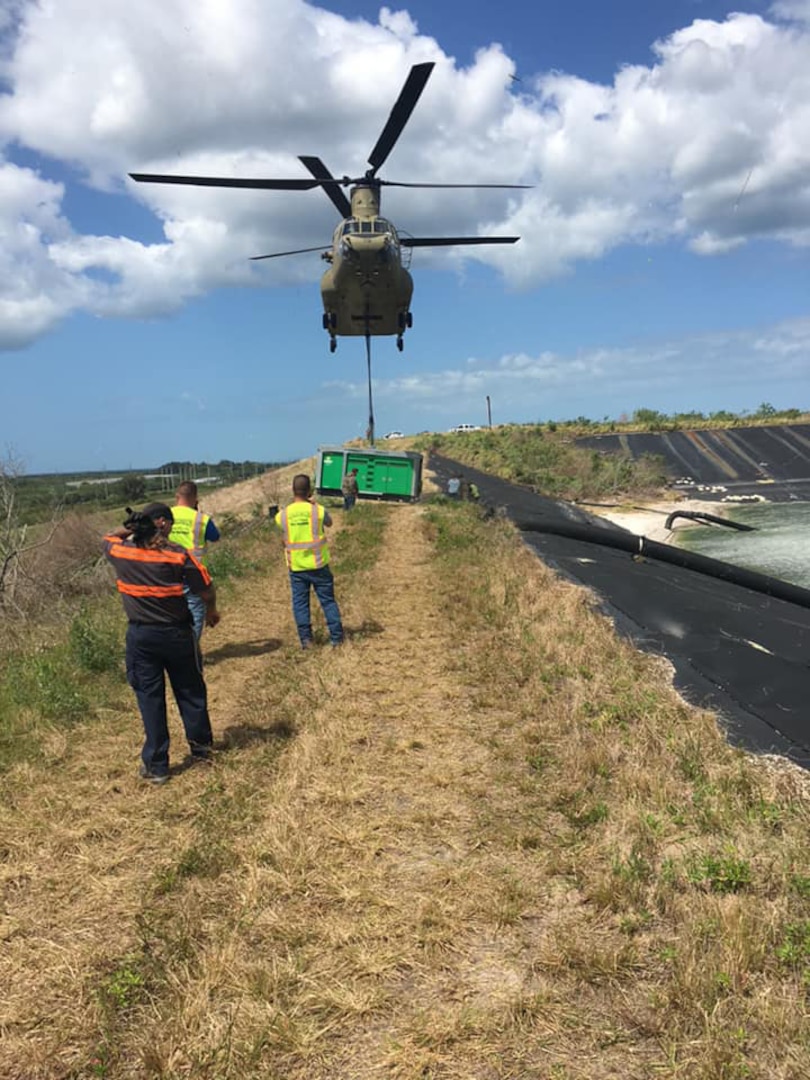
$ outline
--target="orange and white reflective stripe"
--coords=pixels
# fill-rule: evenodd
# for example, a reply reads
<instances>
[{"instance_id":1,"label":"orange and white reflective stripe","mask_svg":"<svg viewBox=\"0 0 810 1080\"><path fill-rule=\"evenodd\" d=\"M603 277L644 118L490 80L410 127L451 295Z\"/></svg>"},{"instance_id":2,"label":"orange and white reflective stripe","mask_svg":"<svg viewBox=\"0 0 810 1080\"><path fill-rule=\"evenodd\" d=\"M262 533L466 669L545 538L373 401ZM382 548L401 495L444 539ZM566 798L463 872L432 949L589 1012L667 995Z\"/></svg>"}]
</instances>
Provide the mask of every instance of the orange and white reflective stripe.
<instances>
[{"instance_id":1,"label":"orange and white reflective stripe","mask_svg":"<svg viewBox=\"0 0 810 1080\"><path fill-rule=\"evenodd\" d=\"M174 552L159 548L140 548L125 544L111 537L106 537L111 541L109 553L112 557L131 561L182 565L187 557L185 552Z\"/></svg>"},{"instance_id":2,"label":"orange and white reflective stripe","mask_svg":"<svg viewBox=\"0 0 810 1080\"><path fill-rule=\"evenodd\" d=\"M135 597L154 597L163 598L173 596L183 596L183 584L175 584L162 586L150 585L139 585L127 583L118 580L117 585L118 591L124 594Z\"/></svg>"},{"instance_id":3,"label":"orange and white reflective stripe","mask_svg":"<svg viewBox=\"0 0 810 1080\"><path fill-rule=\"evenodd\" d=\"M200 573L202 575L205 586L207 587L211 584L212 580L211 576L205 565L190 551L186 554L189 560Z\"/></svg>"},{"instance_id":4,"label":"orange and white reflective stripe","mask_svg":"<svg viewBox=\"0 0 810 1080\"><path fill-rule=\"evenodd\" d=\"M140 548L122 542L116 537L111 535L104 538L109 542L108 554L112 560L133 564L150 564L155 567L162 565L168 567L184 567L189 561L200 574L206 587L211 585L211 577L206 567L189 551L185 549L174 551L161 548ZM121 571L128 576L136 572L136 566L132 565L128 570L121 566ZM155 572L143 566L142 574L150 574Z\"/></svg>"}]
</instances>

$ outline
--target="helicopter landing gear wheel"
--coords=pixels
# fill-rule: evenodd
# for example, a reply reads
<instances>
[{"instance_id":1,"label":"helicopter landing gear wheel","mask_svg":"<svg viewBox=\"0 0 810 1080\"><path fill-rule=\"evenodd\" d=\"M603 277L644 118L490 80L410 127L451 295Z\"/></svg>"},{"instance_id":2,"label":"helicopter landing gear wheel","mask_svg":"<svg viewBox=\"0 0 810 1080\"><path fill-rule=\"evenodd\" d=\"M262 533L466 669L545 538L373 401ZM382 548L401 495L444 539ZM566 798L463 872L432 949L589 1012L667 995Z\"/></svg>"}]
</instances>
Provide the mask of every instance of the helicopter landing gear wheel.
<instances>
[{"instance_id":1,"label":"helicopter landing gear wheel","mask_svg":"<svg viewBox=\"0 0 810 1080\"><path fill-rule=\"evenodd\" d=\"M399 335L396 342L397 348L400 352L403 350L404 344L403 337Z\"/></svg>"},{"instance_id":2,"label":"helicopter landing gear wheel","mask_svg":"<svg viewBox=\"0 0 810 1080\"><path fill-rule=\"evenodd\" d=\"M332 337L330 340L330 353L334 353L337 347L337 343L336 338Z\"/></svg>"}]
</instances>

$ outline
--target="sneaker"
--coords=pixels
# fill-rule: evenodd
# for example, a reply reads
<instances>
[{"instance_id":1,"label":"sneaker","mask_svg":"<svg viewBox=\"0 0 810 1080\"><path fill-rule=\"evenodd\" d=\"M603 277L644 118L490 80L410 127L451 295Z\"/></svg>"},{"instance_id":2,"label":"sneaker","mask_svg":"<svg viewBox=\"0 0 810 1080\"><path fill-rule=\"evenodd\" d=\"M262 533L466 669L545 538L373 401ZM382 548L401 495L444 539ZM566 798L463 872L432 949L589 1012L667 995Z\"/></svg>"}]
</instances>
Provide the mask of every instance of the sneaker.
<instances>
[{"instance_id":1,"label":"sneaker","mask_svg":"<svg viewBox=\"0 0 810 1080\"><path fill-rule=\"evenodd\" d=\"M314 648L314 643L312 639L308 639L301 642L301 646L302 650L308 650Z\"/></svg>"},{"instance_id":2,"label":"sneaker","mask_svg":"<svg viewBox=\"0 0 810 1080\"><path fill-rule=\"evenodd\" d=\"M139 771L139 777L143 780L155 785L161 785L169 781L169 777L168 773L155 773L149 770L145 765L141 765Z\"/></svg>"}]
</instances>

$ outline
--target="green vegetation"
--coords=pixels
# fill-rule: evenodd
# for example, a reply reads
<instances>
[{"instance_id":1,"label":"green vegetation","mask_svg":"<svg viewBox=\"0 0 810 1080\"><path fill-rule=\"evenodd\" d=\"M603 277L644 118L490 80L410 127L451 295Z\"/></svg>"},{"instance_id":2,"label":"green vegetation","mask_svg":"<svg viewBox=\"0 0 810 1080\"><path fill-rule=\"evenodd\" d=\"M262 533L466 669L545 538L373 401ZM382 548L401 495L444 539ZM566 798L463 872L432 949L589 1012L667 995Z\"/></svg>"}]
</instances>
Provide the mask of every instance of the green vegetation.
<instances>
[{"instance_id":1,"label":"green vegetation","mask_svg":"<svg viewBox=\"0 0 810 1080\"><path fill-rule=\"evenodd\" d=\"M207 567L215 582L219 585L234 578L240 578L251 572L258 569L258 564L245 553L237 542L224 538L220 542L209 547L206 556Z\"/></svg>"},{"instance_id":2,"label":"green vegetation","mask_svg":"<svg viewBox=\"0 0 810 1080\"><path fill-rule=\"evenodd\" d=\"M122 639L121 630L121 621L116 610L114 618L108 602L92 608L87 601L83 601L70 623L69 632L69 647L72 655L81 670L91 673L111 672L120 667Z\"/></svg>"},{"instance_id":3,"label":"green vegetation","mask_svg":"<svg viewBox=\"0 0 810 1080\"><path fill-rule=\"evenodd\" d=\"M508 480L527 485L547 496L574 500L593 499L630 493L636 496L657 491L664 485L666 477L662 461L649 456L634 460L630 455L606 454L577 446L571 436L539 425L505 427L457 435L434 435L417 440L418 448L438 452L487 472L494 472Z\"/></svg>"},{"instance_id":4,"label":"green vegetation","mask_svg":"<svg viewBox=\"0 0 810 1080\"><path fill-rule=\"evenodd\" d=\"M199 480L207 478L203 490L213 490L255 476L281 464L250 461L238 462L223 460L216 463L169 462L154 468L136 470L100 471L30 475L17 468L13 477L17 512L22 523L30 523L48 520L60 508L96 511L141 503L149 499L171 499L178 484L184 479Z\"/></svg>"},{"instance_id":5,"label":"green vegetation","mask_svg":"<svg viewBox=\"0 0 810 1080\"><path fill-rule=\"evenodd\" d=\"M697 410L668 414L649 408L638 408L631 414L624 414L617 419L605 417L600 421L581 416L566 420L549 420L544 424L549 432L564 431L570 434L591 434L647 432L663 432L681 430L705 430L715 428L744 427L774 424L810 422L810 413L797 409L777 410L771 403L762 403L755 411L736 413L726 410L704 413ZM527 425L505 425L509 427Z\"/></svg>"},{"instance_id":6,"label":"green vegetation","mask_svg":"<svg viewBox=\"0 0 810 1080\"><path fill-rule=\"evenodd\" d=\"M727 410L721 410L706 414L694 411L669 415L652 409L643 408L637 409L629 420L624 419L616 423L609 421L606 430L625 432L639 431L660 432L684 430L755 426L772 424L808 422L810 414L798 409L777 410L771 403L762 403L755 411L736 414ZM589 428L594 426L586 422Z\"/></svg>"},{"instance_id":7,"label":"green vegetation","mask_svg":"<svg viewBox=\"0 0 810 1080\"><path fill-rule=\"evenodd\" d=\"M105 710L119 705L126 689L123 660L124 625L117 596L82 601L74 615L59 626L34 625L24 628L15 645L2 654L0 668L0 773L16 762L39 760L49 736L97 717Z\"/></svg>"},{"instance_id":8,"label":"green vegetation","mask_svg":"<svg viewBox=\"0 0 810 1080\"><path fill-rule=\"evenodd\" d=\"M340 543L336 547L334 559L334 571L336 575L353 574L373 565L380 554L385 528L389 514L388 508L382 504L368 501L360 501L349 514L342 515Z\"/></svg>"},{"instance_id":9,"label":"green vegetation","mask_svg":"<svg viewBox=\"0 0 810 1080\"><path fill-rule=\"evenodd\" d=\"M764 402L754 413L735 414L723 411L706 415L696 412L669 415L641 407L630 417L594 421L581 416L571 420L529 424L511 424L460 434L431 434L415 438L413 448L424 451L432 450L482 470L495 473L508 480L527 485L550 497L577 500L630 495L637 498L657 492L667 481L662 460L650 455L634 460L629 454L605 453L577 445L576 438L611 433L660 432L810 421L810 416L797 409L779 411Z\"/></svg>"}]
</instances>

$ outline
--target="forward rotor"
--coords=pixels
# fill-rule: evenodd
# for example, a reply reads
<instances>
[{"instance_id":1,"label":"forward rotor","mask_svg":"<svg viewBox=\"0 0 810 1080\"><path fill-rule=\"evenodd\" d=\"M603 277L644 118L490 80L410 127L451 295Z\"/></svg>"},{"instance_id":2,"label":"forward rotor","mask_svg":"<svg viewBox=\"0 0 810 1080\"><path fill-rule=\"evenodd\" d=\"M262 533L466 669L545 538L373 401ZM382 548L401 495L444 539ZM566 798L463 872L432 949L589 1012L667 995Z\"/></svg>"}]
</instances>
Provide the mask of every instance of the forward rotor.
<instances>
[{"instance_id":1,"label":"forward rotor","mask_svg":"<svg viewBox=\"0 0 810 1080\"><path fill-rule=\"evenodd\" d=\"M398 141L420 97L435 66L434 62L426 62L412 67L382 131L367 160L371 167L362 177L334 177L319 157L301 156L298 158L313 178L249 178L198 176L154 173L129 173L130 177L137 182L260 190L306 191L318 187L322 188L342 217L351 217L351 204L341 188L358 186L439 189L525 189L528 185L506 184L466 184L419 182L407 182L379 179L377 174Z\"/></svg>"}]
</instances>

